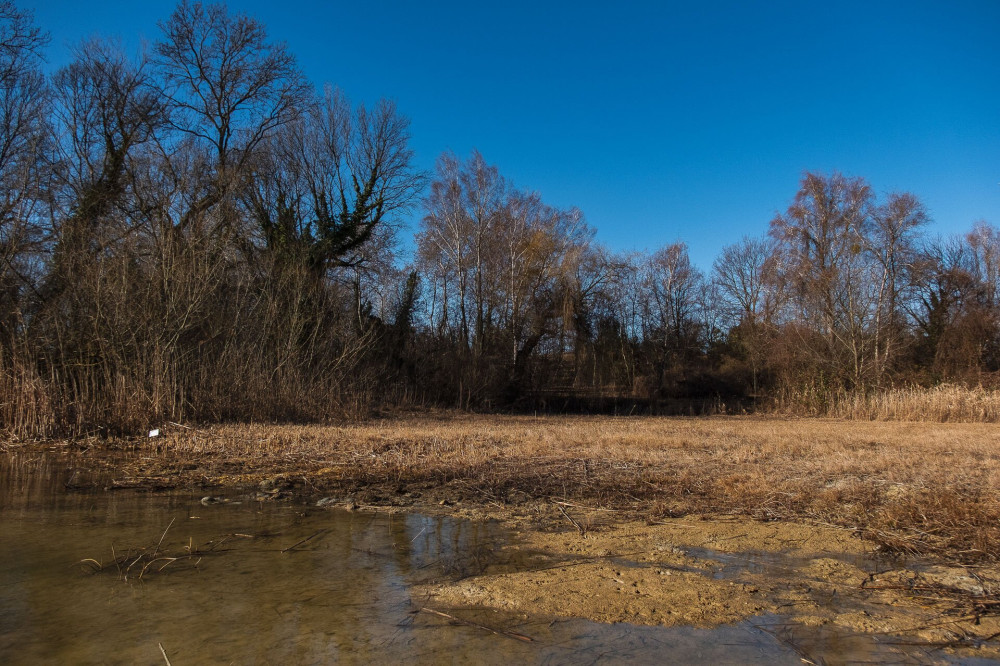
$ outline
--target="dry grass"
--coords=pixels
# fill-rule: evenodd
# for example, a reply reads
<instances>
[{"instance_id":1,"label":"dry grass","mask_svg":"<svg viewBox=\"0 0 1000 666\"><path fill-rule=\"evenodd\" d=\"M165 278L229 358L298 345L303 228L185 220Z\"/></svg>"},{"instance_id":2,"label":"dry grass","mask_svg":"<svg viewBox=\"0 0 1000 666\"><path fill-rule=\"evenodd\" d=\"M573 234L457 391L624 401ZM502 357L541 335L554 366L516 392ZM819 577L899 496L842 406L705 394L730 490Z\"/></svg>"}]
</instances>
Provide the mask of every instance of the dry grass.
<instances>
[{"instance_id":1,"label":"dry grass","mask_svg":"<svg viewBox=\"0 0 1000 666\"><path fill-rule=\"evenodd\" d=\"M981 387L968 387L949 384L943 384L929 388L917 387L889 389L871 393L843 392L830 395L817 395L806 393L797 393L784 396L778 401L777 411L793 414L865 420L939 422L1000 423L1000 391Z\"/></svg>"},{"instance_id":2,"label":"dry grass","mask_svg":"<svg viewBox=\"0 0 1000 666\"><path fill-rule=\"evenodd\" d=\"M311 485L313 492L384 493L446 489L450 496L476 502L504 504L554 497L637 511L649 516L678 515L692 512L741 514L760 519L808 519L856 528L886 549L946 555L966 561L1000 558L1000 430L988 424L943 424L742 417L673 418L635 417L514 417L445 415L403 418L348 426L218 426L197 432L177 429L140 447L130 470L137 477L165 482L171 478L235 484L277 475ZM150 457L148 447L156 447L158 454Z\"/></svg>"}]
</instances>

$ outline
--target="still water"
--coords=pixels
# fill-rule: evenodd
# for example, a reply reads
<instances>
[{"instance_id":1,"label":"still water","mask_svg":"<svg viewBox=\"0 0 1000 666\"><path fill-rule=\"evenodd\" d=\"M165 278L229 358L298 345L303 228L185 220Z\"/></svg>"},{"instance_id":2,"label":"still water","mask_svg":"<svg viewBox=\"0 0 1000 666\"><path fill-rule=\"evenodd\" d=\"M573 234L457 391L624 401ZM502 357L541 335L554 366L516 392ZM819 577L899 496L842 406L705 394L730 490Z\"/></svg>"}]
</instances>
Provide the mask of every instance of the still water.
<instances>
[{"instance_id":1,"label":"still water","mask_svg":"<svg viewBox=\"0 0 1000 666\"><path fill-rule=\"evenodd\" d=\"M802 646L828 663L893 661L915 663L942 660L944 655L904 654L865 638L791 627L772 617L714 629L638 627L445 608L419 595L415 587L422 583L531 566L530 555L513 556L500 548L509 538L499 526L416 514L385 514L323 509L299 504L260 502L234 494L227 502L204 506L200 494L84 491L67 489L88 472L51 457L0 456L0 664L263 664L404 663L545 664L632 663L799 664ZM482 626L459 625L420 608L428 606ZM488 631L483 626L529 636L531 643ZM151 556L128 568L141 551Z\"/></svg>"}]
</instances>

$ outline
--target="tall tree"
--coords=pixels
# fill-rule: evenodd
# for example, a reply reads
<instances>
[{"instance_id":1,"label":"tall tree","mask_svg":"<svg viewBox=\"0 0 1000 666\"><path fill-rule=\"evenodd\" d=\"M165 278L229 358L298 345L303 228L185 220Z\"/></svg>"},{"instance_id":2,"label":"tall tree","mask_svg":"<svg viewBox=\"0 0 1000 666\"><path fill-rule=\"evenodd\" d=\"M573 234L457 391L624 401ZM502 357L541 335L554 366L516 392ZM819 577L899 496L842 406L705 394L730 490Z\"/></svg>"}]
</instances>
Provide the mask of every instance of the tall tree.
<instances>
[{"instance_id":1,"label":"tall tree","mask_svg":"<svg viewBox=\"0 0 1000 666\"><path fill-rule=\"evenodd\" d=\"M378 234L391 231L400 212L408 209L422 187L423 177L413 166L407 119L399 114L393 102L380 100L371 111L363 105L353 108L339 90L328 90L322 101L310 106L308 111L276 133L266 146L267 150L254 163L252 183L244 195L266 248L271 252L295 256L321 278L332 268L356 267L366 261L366 245Z\"/></svg>"},{"instance_id":2,"label":"tall tree","mask_svg":"<svg viewBox=\"0 0 1000 666\"><path fill-rule=\"evenodd\" d=\"M745 237L738 242L724 247L713 265L713 281L718 287L721 298L720 306L728 323L729 339L744 355L750 367L752 392L756 396L760 389L760 375L766 362L767 350L774 332L785 291L779 281L774 243L768 238Z\"/></svg>"},{"instance_id":3,"label":"tall tree","mask_svg":"<svg viewBox=\"0 0 1000 666\"><path fill-rule=\"evenodd\" d=\"M893 331L898 327L899 292L905 282L904 269L918 230L926 218L916 198L907 194L892 195L880 206L867 181L836 174L828 177L808 172L790 208L772 220L770 234L777 244L784 279L792 291L798 321L806 325L799 330L813 330L818 337L800 336L801 350L830 381L851 388L863 390L880 383L897 347Z\"/></svg>"},{"instance_id":4,"label":"tall tree","mask_svg":"<svg viewBox=\"0 0 1000 666\"><path fill-rule=\"evenodd\" d=\"M225 5L183 1L168 19L160 24L164 38L154 45L156 63L162 74L171 112L170 121L173 127L205 153L208 180L201 195L193 200L179 221L181 227L187 226L239 189L247 166L256 156L259 148L276 130L302 114L311 98L311 92L293 57L282 44L268 41L265 26L256 20L241 14L231 15Z\"/></svg>"},{"instance_id":5,"label":"tall tree","mask_svg":"<svg viewBox=\"0 0 1000 666\"><path fill-rule=\"evenodd\" d=\"M60 207L63 212L60 222L60 243L76 243L76 251L98 250L97 246L83 247L96 239L95 235L101 225L115 225L114 232L119 238L133 230L126 225L135 217L129 209L135 199L131 191L138 151L154 139L166 118L160 92L152 78L145 58L133 63L113 44L94 39L83 43L75 51L74 61L56 73L53 79L57 166L55 172Z\"/></svg>"},{"instance_id":6,"label":"tall tree","mask_svg":"<svg viewBox=\"0 0 1000 666\"><path fill-rule=\"evenodd\" d=\"M42 230L40 203L43 198L44 174L46 167L48 108L47 86L40 70L41 52L48 40L47 35L34 25L31 14L20 10L11 1L3 0L0 4L0 324L8 336L19 327L22 293L31 291L37 277L35 257L42 239Z\"/></svg>"},{"instance_id":7,"label":"tall tree","mask_svg":"<svg viewBox=\"0 0 1000 666\"><path fill-rule=\"evenodd\" d=\"M513 397L519 390L527 375L530 360L543 342L566 330L565 321L573 316L571 287L592 235L579 210L564 211L545 205L538 194L517 190L477 153L464 163L448 152L438 160L437 177L425 202L426 213L417 239L419 264L431 284L431 317L441 331L452 338L473 361L464 367L474 385L503 380ZM497 368L506 366L506 378L495 377ZM490 358L506 360L503 366L485 361Z\"/></svg>"}]
</instances>

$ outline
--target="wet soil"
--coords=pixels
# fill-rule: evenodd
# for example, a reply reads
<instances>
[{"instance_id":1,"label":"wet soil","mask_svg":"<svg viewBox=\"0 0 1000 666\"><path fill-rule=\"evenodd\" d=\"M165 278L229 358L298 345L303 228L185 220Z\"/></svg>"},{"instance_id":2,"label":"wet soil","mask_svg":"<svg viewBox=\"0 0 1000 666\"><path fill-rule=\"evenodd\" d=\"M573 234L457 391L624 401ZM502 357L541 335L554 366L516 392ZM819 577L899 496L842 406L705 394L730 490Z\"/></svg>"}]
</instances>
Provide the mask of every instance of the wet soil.
<instances>
[{"instance_id":1,"label":"wet soil","mask_svg":"<svg viewBox=\"0 0 1000 666\"><path fill-rule=\"evenodd\" d=\"M588 517L599 522L584 533L572 528L557 533L521 530L516 548L542 554L552 562L535 570L474 577L428 588L428 593L444 602L581 617L598 621L670 626L713 626L763 615L779 615L794 625L826 628L888 641L944 648L969 656L1000 658L995 640L1000 628L1000 619L990 613L977 613L976 599L987 600L992 590L1000 589L1000 571L990 567L946 567L879 559L846 530L816 525L751 522L714 517L689 517L655 524Z\"/></svg>"}]
</instances>

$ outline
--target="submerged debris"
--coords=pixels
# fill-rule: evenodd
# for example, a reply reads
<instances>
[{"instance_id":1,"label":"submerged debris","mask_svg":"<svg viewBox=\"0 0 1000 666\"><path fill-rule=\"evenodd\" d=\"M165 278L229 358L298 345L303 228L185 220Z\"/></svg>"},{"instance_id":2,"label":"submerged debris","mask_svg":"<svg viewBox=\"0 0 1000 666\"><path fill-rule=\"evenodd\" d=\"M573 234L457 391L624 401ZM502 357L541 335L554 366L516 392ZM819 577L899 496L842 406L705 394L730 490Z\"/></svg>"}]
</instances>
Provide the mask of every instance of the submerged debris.
<instances>
[{"instance_id":1,"label":"submerged debris","mask_svg":"<svg viewBox=\"0 0 1000 666\"><path fill-rule=\"evenodd\" d=\"M971 620L978 626L984 617L1000 617L1000 581L990 580L972 571L958 567L935 566L921 572L897 571L879 575L874 574L860 584L862 588L870 590L896 590L906 593L929 607L936 607L943 616L960 617Z\"/></svg>"},{"instance_id":2,"label":"submerged debris","mask_svg":"<svg viewBox=\"0 0 1000 666\"><path fill-rule=\"evenodd\" d=\"M123 582L141 581L144 576L153 573L160 573L173 565L173 570L183 566L190 568L197 568L205 555L225 551L220 547L234 538L252 539L254 535L244 534L230 534L211 540L200 546L195 546L191 537L179 550L169 551L162 547L164 538L174 522L172 519L155 544L140 547L130 546L123 552L111 544L112 560L107 564L94 558L84 558L77 563L89 573L116 572Z\"/></svg>"},{"instance_id":3,"label":"submerged debris","mask_svg":"<svg viewBox=\"0 0 1000 666\"><path fill-rule=\"evenodd\" d=\"M348 511L355 511L358 507L357 503L352 498L341 499L330 497L319 499L315 504L315 506L328 508L337 507L346 509Z\"/></svg>"}]
</instances>

